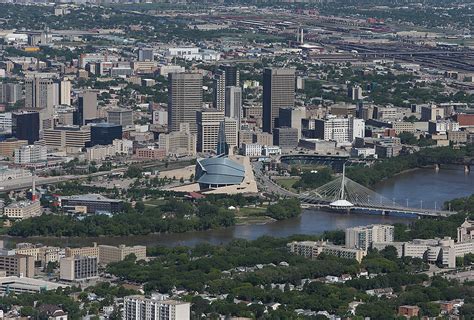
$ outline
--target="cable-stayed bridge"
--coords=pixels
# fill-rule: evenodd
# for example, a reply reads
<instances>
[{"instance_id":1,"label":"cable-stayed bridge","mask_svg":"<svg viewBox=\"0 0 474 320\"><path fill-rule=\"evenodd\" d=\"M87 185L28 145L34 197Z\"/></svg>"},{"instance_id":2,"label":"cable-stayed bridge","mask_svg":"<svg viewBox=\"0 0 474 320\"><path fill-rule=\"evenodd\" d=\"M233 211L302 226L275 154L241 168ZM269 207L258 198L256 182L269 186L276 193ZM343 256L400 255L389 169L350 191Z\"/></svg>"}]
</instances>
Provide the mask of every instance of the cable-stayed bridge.
<instances>
[{"instance_id":1,"label":"cable-stayed bridge","mask_svg":"<svg viewBox=\"0 0 474 320\"><path fill-rule=\"evenodd\" d=\"M452 211L424 208L421 200L418 208L408 206L408 201L406 207L392 200L387 198L345 176L345 165L343 165L342 175L326 184L311 191L299 194L290 191L278 185L262 172L260 162L254 162L255 174L260 180L260 185L273 192L285 197L295 197L308 204L312 204L342 212L356 212L385 215L393 215L405 217L417 217L421 216L434 217L447 217L457 213Z\"/></svg>"},{"instance_id":2,"label":"cable-stayed bridge","mask_svg":"<svg viewBox=\"0 0 474 320\"><path fill-rule=\"evenodd\" d=\"M362 185L346 177L343 172L343 175L316 189L302 194L295 195L302 201L306 203L318 204L339 211L367 212L368 213L405 216L420 216L445 217L457 213L452 211L423 208L414 208L402 205L396 202L392 199L389 199Z\"/></svg>"}]
</instances>

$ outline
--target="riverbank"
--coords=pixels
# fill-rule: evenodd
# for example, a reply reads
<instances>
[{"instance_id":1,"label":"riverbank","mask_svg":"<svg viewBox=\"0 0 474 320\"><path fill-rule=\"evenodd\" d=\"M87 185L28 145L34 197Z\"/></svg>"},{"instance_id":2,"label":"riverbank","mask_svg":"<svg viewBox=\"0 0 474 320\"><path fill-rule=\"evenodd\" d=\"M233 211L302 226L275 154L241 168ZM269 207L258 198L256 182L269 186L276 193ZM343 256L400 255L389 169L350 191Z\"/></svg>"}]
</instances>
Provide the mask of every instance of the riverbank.
<instances>
[{"instance_id":1,"label":"riverbank","mask_svg":"<svg viewBox=\"0 0 474 320\"><path fill-rule=\"evenodd\" d=\"M190 231L182 233L167 233L131 236L75 237L43 237L39 236L23 238L23 237L0 236L8 248L14 247L16 243L27 242L41 243L47 245L65 247L91 246L95 242L99 244L114 245L124 244L129 245L162 246L172 247L185 245L194 246L200 243L223 244L238 239L254 240L263 236L286 237L298 234L319 235L326 231L341 230L350 227L378 223L386 224L401 223L410 223L412 219L383 216L338 214L315 209L305 210L299 217L262 224L235 225L231 227L202 231Z\"/></svg>"},{"instance_id":2,"label":"riverbank","mask_svg":"<svg viewBox=\"0 0 474 320\"><path fill-rule=\"evenodd\" d=\"M285 220L265 223L249 223L237 225L231 227L202 231L192 231L181 233L154 234L143 236L101 237L65 237L61 238L51 237L30 237L26 238L2 236L0 238L4 240L8 247L14 247L15 243L24 242L40 242L48 245L63 246L88 246L95 242L102 244L117 245L121 244L154 246L159 245L167 246L194 245L204 242L214 244L226 243L235 239L242 239L253 240L266 235L284 237L296 234L304 234L317 235L327 231L341 230L350 227L378 223L384 224L405 223L410 223L414 220L387 216L335 214L312 208L303 210L301 216ZM465 174L461 167L455 167L451 170L415 169L388 180L382 181L377 185L375 191L387 198L394 199L399 203L405 204L407 199L410 206L419 206L422 199L424 208L434 208L436 201L440 206L445 201L474 194L474 180L469 174Z\"/></svg>"}]
</instances>

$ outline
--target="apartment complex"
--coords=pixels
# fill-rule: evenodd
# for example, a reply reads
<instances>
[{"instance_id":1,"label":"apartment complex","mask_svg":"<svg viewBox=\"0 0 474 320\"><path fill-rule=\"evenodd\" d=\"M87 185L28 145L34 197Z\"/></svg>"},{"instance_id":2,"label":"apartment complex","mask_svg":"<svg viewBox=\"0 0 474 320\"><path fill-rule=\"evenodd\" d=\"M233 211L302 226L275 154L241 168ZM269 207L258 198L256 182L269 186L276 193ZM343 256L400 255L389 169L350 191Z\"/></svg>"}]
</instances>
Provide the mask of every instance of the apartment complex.
<instances>
[{"instance_id":1,"label":"apartment complex","mask_svg":"<svg viewBox=\"0 0 474 320\"><path fill-rule=\"evenodd\" d=\"M287 247L290 252L299 255L301 255L307 258L314 259L322 253L337 256L341 258L358 260L359 264L368 252L365 250L350 248L334 245L325 241L294 241L287 244Z\"/></svg>"},{"instance_id":2,"label":"apartment complex","mask_svg":"<svg viewBox=\"0 0 474 320\"><path fill-rule=\"evenodd\" d=\"M441 239L416 239L406 242L392 242L378 243L374 242L372 246L377 249L381 250L388 246L393 246L397 249L399 257L406 257L419 258L431 263L437 263L450 268L456 267L456 258L465 256L465 255L474 253L474 221L466 220L458 229L457 241L449 237L445 237Z\"/></svg>"},{"instance_id":3,"label":"apartment complex","mask_svg":"<svg viewBox=\"0 0 474 320\"><path fill-rule=\"evenodd\" d=\"M324 140L328 140L335 141L339 143L351 143L355 138L360 137L364 137L365 133L365 124L364 120L351 117L347 117L343 118L334 116L328 116L324 119L315 119L315 137Z\"/></svg>"},{"instance_id":4,"label":"apartment complex","mask_svg":"<svg viewBox=\"0 0 474 320\"><path fill-rule=\"evenodd\" d=\"M394 227L390 225L369 225L367 226L362 226L349 228L345 230L345 246L349 248L356 248L364 250L367 250L371 247L372 243L390 243L394 241Z\"/></svg>"},{"instance_id":5,"label":"apartment complex","mask_svg":"<svg viewBox=\"0 0 474 320\"><path fill-rule=\"evenodd\" d=\"M39 162L46 161L47 157L47 150L46 146L38 145L24 145L14 151L14 163L22 165Z\"/></svg>"},{"instance_id":6,"label":"apartment complex","mask_svg":"<svg viewBox=\"0 0 474 320\"><path fill-rule=\"evenodd\" d=\"M122 319L127 320L190 320L190 303L173 300L162 300L154 297L150 298L146 298L143 296L136 295L134 296L128 296L124 298L124 306Z\"/></svg>"}]
</instances>

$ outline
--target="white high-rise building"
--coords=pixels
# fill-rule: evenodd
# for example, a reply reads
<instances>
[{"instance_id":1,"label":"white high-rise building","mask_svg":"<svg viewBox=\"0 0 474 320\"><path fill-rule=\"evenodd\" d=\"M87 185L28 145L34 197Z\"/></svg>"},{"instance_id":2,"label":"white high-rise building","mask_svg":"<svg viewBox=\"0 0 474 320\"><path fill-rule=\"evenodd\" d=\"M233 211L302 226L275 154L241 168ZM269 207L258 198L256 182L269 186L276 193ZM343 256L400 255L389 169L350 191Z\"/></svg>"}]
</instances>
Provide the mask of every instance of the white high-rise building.
<instances>
[{"instance_id":1,"label":"white high-rise building","mask_svg":"<svg viewBox=\"0 0 474 320\"><path fill-rule=\"evenodd\" d=\"M363 92L361 87L356 85L357 86L350 86L348 89L348 96L353 100L362 100L363 98Z\"/></svg>"},{"instance_id":2,"label":"white high-rise building","mask_svg":"<svg viewBox=\"0 0 474 320\"><path fill-rule=\"evenodd\" d=\"M154 296L150 298L146 298L143 296L136 295L134 296L130 296L124 297L124 302L123 315L122 319L127 320L190 320L190 303L173 300L164 300L160 297Z\"/></svg>"},{"instance_id":3,"label":"white high-rise building","mask_svg":"<svg viewBox=\"0 0 474 320\"><path fill-rule=\"evenodd\" d=\"M15 149L15 157L14 164L26 164L43 161L47 160L47 150L46 146L36 145L26 145L19 148L20 149Z\"/></svg>"},{"instance_id":4,"label":"white high-rise building","mask_svg":"<svg viewBox=\"0 0 474 320\"><path fill-rule=\"evenodd\" d=\"M13 104L20 100L22 96L22 88L20 84L14 83L2 83L4 84L0 84L0 102L2 103L6 103Z\"/></svg>"},{"instance_id":5,"label":"white high-rise building","mask_svg":"<svg viewBox=\"0 0 474 320\"><path fill-rule=\"evenodd\" d=\"M237 119L233 118L225 117L224 119L225 141L230 151L231 150L238 146L239 123Z\"/></svg>"},{"instance_id":6,"label":"white high-rise building","mask_svg":"<svg viewBox=\"0 0 474 320\"><path fill-rule=\"evenodd\" d=\"M217 71L214 77L213 82L214 97L213 106L214 108L220 111L224 110L225 104L226 89L225 78L225 71L221 70L217 70Z\"/></svg>"},{"instance_id":7,"label":"white high-rise building","mask_svg":"<svg viewBox=\"0 0 474 320\"><path fill-rule=\"evenodd\" d=\"M0 133L11 133L12 129L12 113L8 112L6 113L0 113Z\"/></svg>"},{"instance_id":8,"label":"white high-rise building","mask_svg":"<svg viewBox=\"0 0 474 320\"><path fill-rule=\"evenodd\" d=\"M366 250L371 247L372 243L392 243L394 240L394 227L390 225L369 225L367 226L362 226L350 228L346 229L345 234L345 246L348 248L356 248Z\"/></svg>"},{"instance_id":9,"label":"white high-rise building","mask_svg":"<svg viewBox=\"0 0 474 320\"><path fill-rule=\"evenodd\" d=\"M242 88L235 86L228 86L225 90L225 116L231 118L238 120L240 126L242 115Z\"/></svg>"},{"instance_id":10,"label":"white high-rise building","mask_svg":"<svg viewBox=\"0 0 474 320\"><path fill-rule=\"evenodd\" d=\"M62 80L59 84L59 104L64 105L71 105L71 82L67 80Z\"/></svg>"},{"instance_id":11,"label":"white high-rise building","mask_svg":"<svg viewBox=\"0 0 474 320\"><path fill-rule=\"evenodd\" d=\"M197 125L198 129L197 138L197 151L207 153L216 152L218 144L218 139L221 122L224 120L224 110L220 111L213 109L208 110L204 110L197 112Z\"/></svg>"},{"instance_id":12,"label":"white high-rise building","mask_svg":"<svg viewBox=\"0 0 474 320\"><path fill-rule=\"evenodd\" d=\"M324 119L315 119L315 125L316 137L320 139L327 140L335 141L339 143L351 143L355 138L360 137L364 137L365 133L365 120L352 117L347 117L343 118L334 116L328 116Z\"/></svg>"}]
</instances>

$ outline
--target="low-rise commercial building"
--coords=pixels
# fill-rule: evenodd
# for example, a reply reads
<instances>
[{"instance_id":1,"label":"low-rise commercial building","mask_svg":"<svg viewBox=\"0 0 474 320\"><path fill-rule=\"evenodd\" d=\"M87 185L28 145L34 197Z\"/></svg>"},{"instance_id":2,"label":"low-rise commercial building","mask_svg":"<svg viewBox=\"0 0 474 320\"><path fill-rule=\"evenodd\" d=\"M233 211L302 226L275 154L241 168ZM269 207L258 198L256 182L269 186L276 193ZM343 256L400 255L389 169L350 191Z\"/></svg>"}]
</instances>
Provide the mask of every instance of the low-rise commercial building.
<instances>
[{"instance_id":1,"label":"low-rise commercial building","mask_svg":"<svg viewBox=\"0 0 474 320\"><path fill-rule=\"evenodd\" d=\"M8 276L6 277L0 277L0 295L4 296L3 295L11 293L19 294L26 293L37 293L45 291L54 290L61 288L65 288L69 287L69 285L37 279L18 276Z\"/></svg>"},{"instance_id":2,"label":"low-rise commercial building","mask_svg":"<svg viewBox=\"0 0 474 320\"><path fill-rule=\"evenodd\" d=\"M5 181L13 180L22 178L31 177L32 175L31 171L19 168L10 168L7 166L0 166L0 182Z\"/></svg>"},{"instance_id":3,"label":"low-rise commercial building","mask_svg":"<svg viewBox=\"0 0 474 320\"><path fill-rule=\"evenodd\" d=\"M451 142L456 144L461 143L467 143L468 139L468 132L466 131L447 131L447 139Z\"/></svg>"},{"instance_id":4,"label":"low-rise commercial building","mask_svg":"<svg viewBox=\"0 0 474 320\"><path fill-rule=\"evenodd\" d=\"M79 211L85 208L85 213L93 214L101 212L112 213L117 213L123 211L123 201L116 199L110 199L98 194L84 194L86 195L63 196L59 198L59 203L62 208L66 210L70 209Z\"/></svg>"},{"instance_id":5,"label":"low-rise commercial building","mask_svg":"<svg viewBox=\"0 0 474 320\"><path fill-rule=\"evenodd\" d=\"M41 215L41 206L40 201L34 201L24 200L26 201L14 202L9 205L4 207L3 215L9 218L14 219L23 219Z\"/></svg>"},{"instance_id":6,"label":"low-rise commercial building","mask_svg":"<svg viewBox=\"0 0 474 320\"><path fill-rule=\"evenodd\" d=\"M142 148L136 149L136 157L142 159L156 160L160 160L166 158L167 154L165 149L156 148L154 147L149 147L145 148Z\"/></svg>"}]
</instances>

